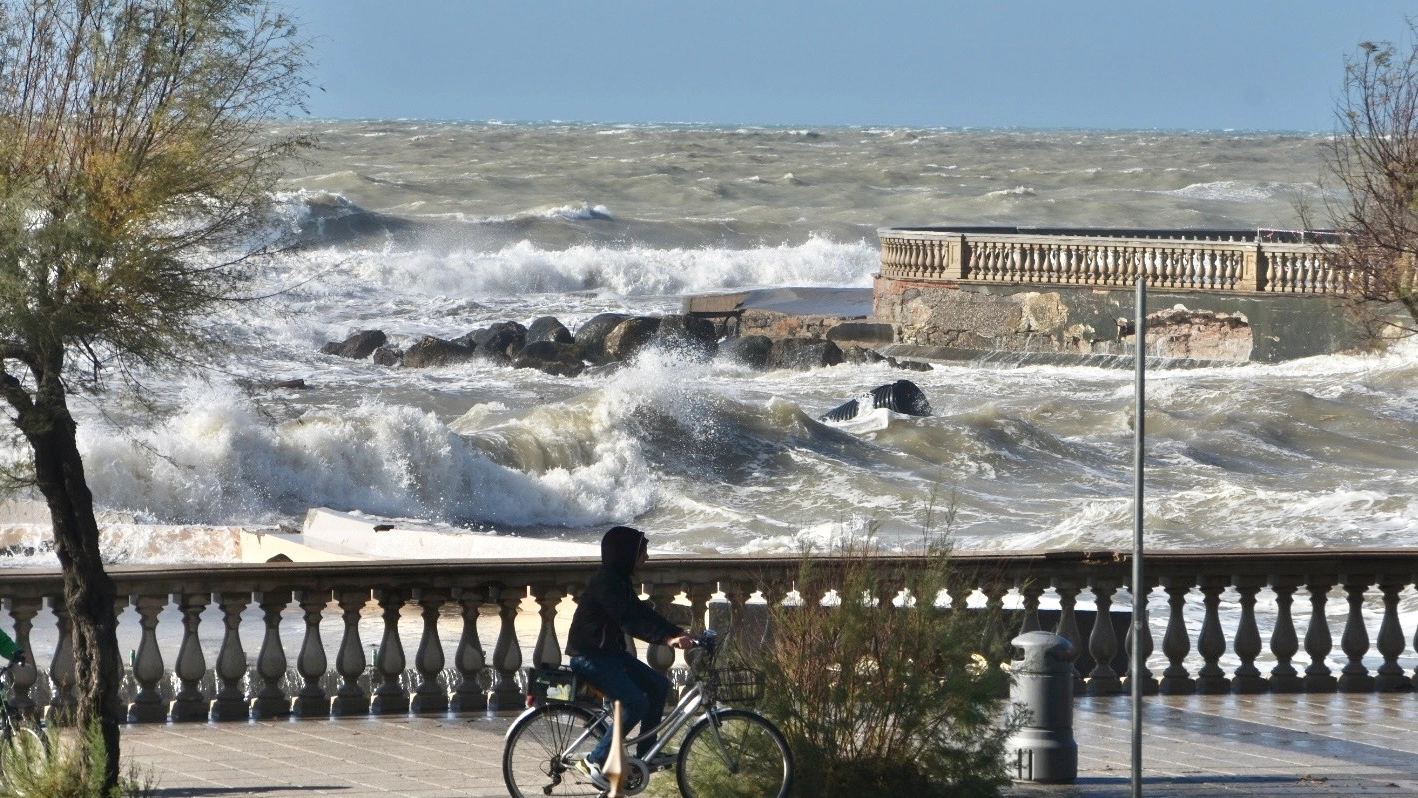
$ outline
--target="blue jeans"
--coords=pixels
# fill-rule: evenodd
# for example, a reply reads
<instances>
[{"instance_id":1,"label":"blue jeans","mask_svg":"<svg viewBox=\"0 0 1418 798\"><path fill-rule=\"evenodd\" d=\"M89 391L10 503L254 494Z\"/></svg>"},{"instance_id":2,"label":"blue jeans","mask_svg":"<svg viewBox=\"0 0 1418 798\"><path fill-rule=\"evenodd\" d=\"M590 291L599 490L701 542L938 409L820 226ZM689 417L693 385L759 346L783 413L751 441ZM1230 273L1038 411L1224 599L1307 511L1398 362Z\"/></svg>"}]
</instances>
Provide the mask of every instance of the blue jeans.
<instances>
[{"instance_id":1,"label":"blue jeans","mask_svg":"<svg viewBox=\"0 0 1418 798\"><path fill-rule=\"evenodd\" d=\"M642 734L656 726L661 720L670 685L668 679L628 653L603 655L578 655L571 658L570 668L614 700L620 700L622 707L622 725L627 737L633 736L629 732L638 722ZM592 762L603 764L608 756L613 734L604 735L588 757ZM643 758L654 745L655 738L651 737L639 743L636 754L637 758Z\"/></svg>"}]
</instances>

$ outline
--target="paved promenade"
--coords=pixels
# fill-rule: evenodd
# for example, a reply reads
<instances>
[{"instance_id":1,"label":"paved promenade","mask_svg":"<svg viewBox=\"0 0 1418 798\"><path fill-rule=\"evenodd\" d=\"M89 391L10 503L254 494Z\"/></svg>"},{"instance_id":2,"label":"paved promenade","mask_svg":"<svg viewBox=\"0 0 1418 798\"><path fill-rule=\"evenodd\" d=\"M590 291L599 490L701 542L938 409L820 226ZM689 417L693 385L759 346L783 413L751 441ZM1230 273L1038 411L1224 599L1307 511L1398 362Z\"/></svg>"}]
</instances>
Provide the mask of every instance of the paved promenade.
<instances>
[{"instance_id":1,"label":"paved promenade","mask_svg":"<svg viewBox=\"0 0 1418 798\"><path fill-rule=\"evenodd\" d=\"M499 769L502 738L510 719L399 718L127 727L124 738L125 757L153 771L161 798L208 796L338 796L342 798L441 798L506 795ZM1147 731L1144 738L1145 796L1418 796L1418 693L1381 695L1215 696L1149 698ZM1077 703L1075 727L1080 749L1080 778L1074 786L1015 785L1007 794L1021 798L1121 798L1129 795L1129 703L1127 698L1084 698Z\"/></svg>"}]
</instances>

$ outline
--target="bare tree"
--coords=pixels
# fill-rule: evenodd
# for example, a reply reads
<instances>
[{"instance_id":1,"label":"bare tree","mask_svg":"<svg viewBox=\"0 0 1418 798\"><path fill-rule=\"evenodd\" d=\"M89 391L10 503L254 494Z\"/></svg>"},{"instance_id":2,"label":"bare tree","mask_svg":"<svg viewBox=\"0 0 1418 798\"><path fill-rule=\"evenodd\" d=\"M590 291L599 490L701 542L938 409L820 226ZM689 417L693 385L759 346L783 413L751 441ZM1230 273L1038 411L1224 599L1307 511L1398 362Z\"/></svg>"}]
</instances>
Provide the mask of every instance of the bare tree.
<instances>
[{"instance_id":1,"label":"bare tree","mask_svg":"<svg viewBox=\"0 0 1418 798\"><path fill-rule=\"evenodd\" d=\"M271 134L265 121L302 105L308 85L306 52L291 22L262 0L0 0L0 392L32 454L32 484L47 501L64 578L64 600L70 617L78 687L77 721L101 726L107 753L106 782L117 784L122 662L115 634L115 587L104 568L93 506L68 402L76 390L99 391L116 378L131 387L135 371L181 365L205 346L204 318L223 303L240 299L252 274L253 235L269 202L278 161L305 143L295 135Z\"/></svg>"},{"instance_id":2,"label":"bare tree","mask_svg":"<svg viewBox=\"0 0 1418 798\"><path fill-rule=\"evenodd\" d=\"M1347 293L1358 316L1374 334L1388 337L1418 334L1418 208L1418 27L1410 20L1410 42L1402 47L1390 42L1363 42L1356 54L1346 59L1343 92L1336 107L1338 130L1324 151L1324 173L1321 180L1330 220L1341 235L1326 247L1343 263L1353 264ZM1407 314L1392 312L1396 302Z\"/></svg>"}]
</instances>

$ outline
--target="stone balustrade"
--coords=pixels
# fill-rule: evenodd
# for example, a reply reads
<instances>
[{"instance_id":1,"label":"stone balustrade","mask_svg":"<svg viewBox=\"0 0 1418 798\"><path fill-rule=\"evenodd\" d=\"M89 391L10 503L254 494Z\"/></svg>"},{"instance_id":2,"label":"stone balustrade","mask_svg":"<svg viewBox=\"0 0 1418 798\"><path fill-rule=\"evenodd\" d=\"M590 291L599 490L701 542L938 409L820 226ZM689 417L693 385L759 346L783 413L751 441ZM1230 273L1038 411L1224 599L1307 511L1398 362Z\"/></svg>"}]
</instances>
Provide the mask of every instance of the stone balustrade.
<instances>
[{"instance_id":1,"label":"stone balustrade","mask_svg":"<svg viewBox=\"0 0 1418 798\"><path fill-rule=\"evenodd\" d=\"M1345 293L1359 276L1357 270L1335 263L1333 255L1314 240L1333 237L1326 232L1300 234L1280 232L1248 231L1030 230L1015 228L960 228L879 229L881 248L881 276L888 279L972 283L1062 285L1124 288L1135 284L1137 274L1145 274L1149 287L1207 292L1335 295Z\"/></svg>"},{"instance_id":2,"label":"stone balustrade","mask_svg":"<svg viewBox=\"0 0 1418 798\"><path fill-rule=\"evenodd\" d=\"M421 561L258 564L209 567L128 566L111 569L119 590L120 630L137 640L128 673L134 684L127 714L131 722L227 720L295 715L301 717L515 710L524 704L518 672L535 663L559 663L570 602L596 566L591 560L529 562ZM1418 643L1400 624L1400 606L1414 610L1418 550L1315 550L1155 553L1147 559L1150 622L1140 643L1149 657L1143 686L1166 693L1389 691L1413 689ZM1021 632L1041 628L1041 604L1057 604L1056 629L1090 655L1091 663L1076 675L1082 694L1105 694L1125 691L1129 674L1115 664L1128 645L1115 623L1094 623L1085 641L1080 634L1079 600L1091 600L1101 617L1128 606L1129 556L1111 552L953 554L954 569L973 592L950 595L952 607L972 603L1013 609ZM645 593L689 628L723 628L764 622L768 608L791 595L799 563L794 557L713 557L656 558L638 571ZM19 646L35 652L47 668L47 686L33 664L15 671L18 702L60 711L73 702L74 666L58 571L8 571L0 585ZM675 668L675 651L653 644L639 654L662 673ZM898 574L920 563L909 556L880 557L883 574ZM32 646L44 631L56 644L52 651ZM56 628L36 630L40 618ZM220 641L212 662L204 654Z\"/></svg>"}]
</instances>

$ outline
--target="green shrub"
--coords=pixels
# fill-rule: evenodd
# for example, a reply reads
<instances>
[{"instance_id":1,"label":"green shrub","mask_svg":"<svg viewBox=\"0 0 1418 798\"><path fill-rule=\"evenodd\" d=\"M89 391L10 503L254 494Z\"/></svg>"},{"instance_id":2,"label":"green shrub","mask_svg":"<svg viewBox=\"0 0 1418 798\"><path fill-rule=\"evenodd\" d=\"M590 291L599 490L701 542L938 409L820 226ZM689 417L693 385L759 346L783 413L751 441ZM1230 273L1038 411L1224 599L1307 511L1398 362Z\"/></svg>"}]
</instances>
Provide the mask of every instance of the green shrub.
<instances>
[{"instance_id":1,"label":"green shrub","mask_svg":"<svg viewBox=\"0 0 1418 798\"><path fill-rule=\"evenodd\" d=\"M797 585L802 601L772 609L772 643L763 659L768 694L762 708L784 731L795 754L795 778L798 795L831 798L871 794L923 796L995 796L1009 780L1004 758L1006 739L1015 730L1003 711L1010 676L997 665L1008 658L1008 639L997 609L964 609L964 597L973 584L951 571L947 547L926 545L924 554L885 561L874 557L877 548L871 538L847 544L833 559L805 556ZM946 589L955 600L954 608L939 608L937 598ZM836 606L823 606L818 599L835 588Z\"/></svg>"},{"instance_id":2,"label":"green shrub","mask_svg":"<svg viewBox=\"0 0 1418 798\"><path fill-rule=\"evenodd\" d=\"M127 773L120 777L119 784L106 795L102 789L107 758L101 731L96 724L82 731L76 729L48 730L50 746L47 753L31 735L21 734L0 753L0 798L149 798L156 794L155 783L151 776L130 765Z\"/></svg>"}]
</instances>

